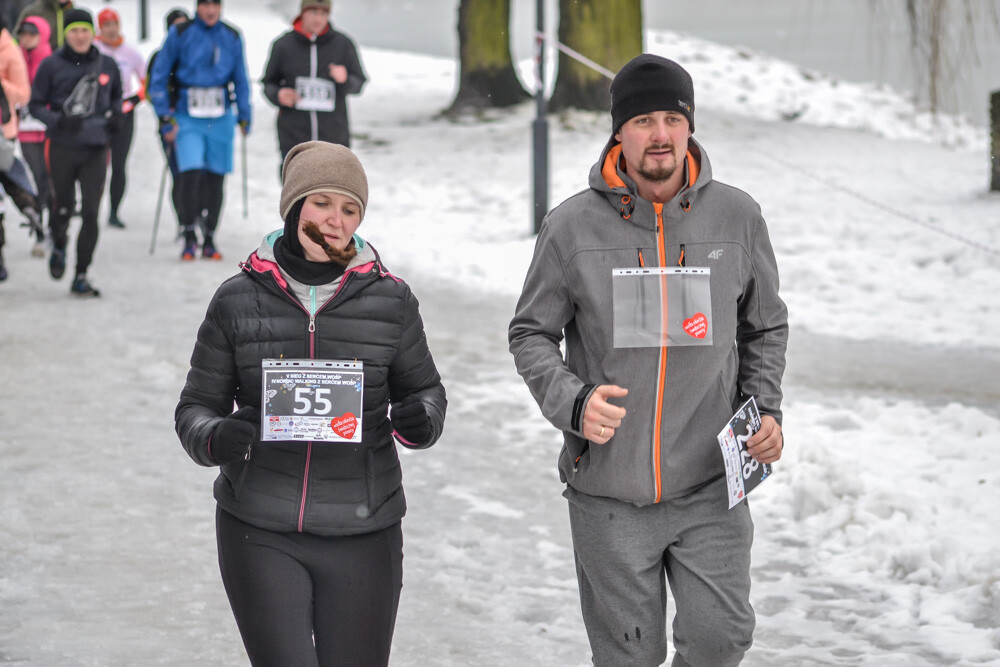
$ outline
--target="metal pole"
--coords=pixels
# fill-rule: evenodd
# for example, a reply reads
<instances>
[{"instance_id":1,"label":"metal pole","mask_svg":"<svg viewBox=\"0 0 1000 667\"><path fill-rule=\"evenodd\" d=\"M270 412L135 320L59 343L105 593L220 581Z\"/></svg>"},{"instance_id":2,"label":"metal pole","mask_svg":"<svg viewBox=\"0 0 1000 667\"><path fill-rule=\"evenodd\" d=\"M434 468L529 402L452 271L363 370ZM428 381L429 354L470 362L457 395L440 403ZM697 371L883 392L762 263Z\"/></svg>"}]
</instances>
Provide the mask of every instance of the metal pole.
<instances>
[{"instance_id":1,"label":"metal pole","mask_svg":"<svg viewBox=\"0 0 1000 667\"><path fill-rule=\"evenodd\" d=\"M991 152L991 185L990 190L1000 192L1000 90L992 92L991 99L991 143L992 147Z\"/></svg>"},{"instance_id":2,"label":"metal pole","mask_svg":"<svg viewBox=\"0 0 1000 667\"><path fill-rule=\"evenodd\" d=\"M242 166L242 216L245 220L248 216L248 186L247 163L247 136L241 127L241 132L242 136L241 140Z\"/></svg>"},{"instance_id":3,"label":"metal pole","mask_svg":"<svg viewBox=\"0 0 1000 667\"><path fill-rule=\"evenodd\" d=\"M148 0L140 0L140 41L145 41L148 37Z\"/></svg>"},{"instance_id":4,"label":"metal pole","mask_svg":"<svg viewBox=\"0 0 1000 667\"><path fill-rule=\"evenodd\" d=\"M171 156L173 149L173 143L168 143L166 149L166 162L161 177L152 234L149 251L150 256L154 254L163 202L165 190L167 173L170 169Z\"/></svg>"},{"instance_id":5,"label":"metal pole","mask_svg":"<svg viewBox=\"0 0 1000 667\"><path fill-rule=\"evenodd\" d=\"M544 0L537 0L536 7L536 118L533 122L533 183L534 187L533 228L535 235L539 233L543 219L548 211L548 138L547 105L545 94L545 41Z\"/></svg>"}]
</instances>

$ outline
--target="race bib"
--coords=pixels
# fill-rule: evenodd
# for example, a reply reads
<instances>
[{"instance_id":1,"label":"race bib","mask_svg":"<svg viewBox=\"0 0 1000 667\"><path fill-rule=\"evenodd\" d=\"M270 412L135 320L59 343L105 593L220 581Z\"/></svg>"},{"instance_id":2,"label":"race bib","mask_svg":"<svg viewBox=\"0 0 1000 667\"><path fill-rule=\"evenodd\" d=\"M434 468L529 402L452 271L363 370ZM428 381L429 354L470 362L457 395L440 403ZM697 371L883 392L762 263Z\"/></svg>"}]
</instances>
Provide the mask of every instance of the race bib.
<instances>
[{"instance_id":1,"label":"race bib","mask_svg":"<svg viewBox=\"0 0 1000 667\"><path fill-rule=\"evenodd\" d=\"M295 108L299 110L329 112L335 111L335 90L334 83L327 79L312 77L296 77L295 88L298 98Z\"/></svg>"},{"instance_id":2,"label":"race bib","mask_svg":"<svg viewBox=\"0 0 1000 667\"><path fill-rule=\"evenodd\" d=\"M187 89L187 98L188 114L194 118L219 118L225 114L225 89L221 87L192 87Z\"/></svg>"},{"instance_id":3,"label":"race bib","mask_svg":"<svg viewBox=\"0 0 1000 667\"><path fill-rule=\"evenodd\" d=\"M362 436L362 413L364 376L363 363L358 361L293 360L262 360L263 382L261 440L265 442L294 440L339 443L360 443Z\"/></svg>"},{"instance_id":4,"label":"race bib","mask_svg":"<svg viewBox=\"0 0 1000 667\"><path fill-rule=\"evenodd\" d=\"M625 268L612 270L614 333L614 348L681 346L708 346L713 345L710 268L669 267L665 268Z\"/></svg>"}]
</instances>

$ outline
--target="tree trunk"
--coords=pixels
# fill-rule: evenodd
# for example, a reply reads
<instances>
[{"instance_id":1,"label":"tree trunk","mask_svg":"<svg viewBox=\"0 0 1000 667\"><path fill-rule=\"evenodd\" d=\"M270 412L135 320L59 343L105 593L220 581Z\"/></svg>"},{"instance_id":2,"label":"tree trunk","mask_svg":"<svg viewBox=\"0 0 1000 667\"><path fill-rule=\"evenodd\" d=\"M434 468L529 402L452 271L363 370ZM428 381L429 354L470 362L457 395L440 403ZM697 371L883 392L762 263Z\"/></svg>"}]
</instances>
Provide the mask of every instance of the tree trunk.
<instances>
[{"instance_id":1,"label":"tree trunk","mask_svg":"<svg viewBox=\"0 0 1000 667\"><path fill-rule=\"evenodd\" d=\"M642 0L560 0L559 42L613 72L617 72L629 60L643 52ZM558 64L558 74L550 105L553 110L568 108L608 111L610 107L609 79L604 75L560 52Z\"/></svg>"},{"instance_id":2,"label":"tree trunk","mask_svg":"<svg viewBox=\"0 0 1000 667\"><path fill-rule=\"evenodd\" d=\"M507 107L527 100L530 96L518 79L513 64L510 46L510 0L460 0L458 26L460 61L459 90L448 112L453 113L495 107Z\"/></svg>"}]
</instances>

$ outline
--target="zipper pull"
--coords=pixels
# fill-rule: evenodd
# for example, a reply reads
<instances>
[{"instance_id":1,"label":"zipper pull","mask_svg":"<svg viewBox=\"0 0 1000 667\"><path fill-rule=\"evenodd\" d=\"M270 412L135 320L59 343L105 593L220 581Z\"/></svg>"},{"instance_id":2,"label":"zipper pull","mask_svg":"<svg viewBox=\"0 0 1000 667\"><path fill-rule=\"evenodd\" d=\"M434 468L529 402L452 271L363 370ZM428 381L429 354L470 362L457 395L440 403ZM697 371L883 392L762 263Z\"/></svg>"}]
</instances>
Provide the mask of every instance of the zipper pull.
<instances>
[{"instance_id":1,"label":"zipper pull","mask_svg":"<svg viewBox=\"0 0 1000 667\"><path fill-rule=\"evenodd\" d=\"M680 254L678 260L678 266L683 267L685 266L685 245L681 243L680 248Z\"/></svg>"},{"instance_id":2,"label":"zipper pull","mask_svg":"<svg viewBox=\"0 0 1000 667\"><path fill-rule=\"evenodd\" d=\"M246 461L250 461L252 449L252 443L253 445L252 441L248 446L245 455L244 460Z\"/></svg>"},{"instance_id":3,"label":"zipper pull","mask_svg":"<svg viewBox=\"0 0 1000 667\"><path fill-rule=\"evenodd\" d=\"M309 328L308 329L309 333L314 333L316 329L315 324L315 316L314 314L310 314Z\"/></svg>"}]
</instances>

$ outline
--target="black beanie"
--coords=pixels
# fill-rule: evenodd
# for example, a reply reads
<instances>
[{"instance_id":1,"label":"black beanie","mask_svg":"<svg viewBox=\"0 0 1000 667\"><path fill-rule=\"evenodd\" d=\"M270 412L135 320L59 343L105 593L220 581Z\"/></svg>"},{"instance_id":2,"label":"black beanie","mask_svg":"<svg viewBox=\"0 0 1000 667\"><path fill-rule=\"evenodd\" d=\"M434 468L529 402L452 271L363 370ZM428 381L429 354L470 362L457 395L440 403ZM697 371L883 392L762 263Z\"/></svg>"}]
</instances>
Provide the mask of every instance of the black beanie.
<instances>
[{"instance_id":1,"label":"black beanie","mask_svg":"<svg viewBox=\"0 0 1000 667\"><path fill-rule=\"evenodd\" d=\"M612 135L616 134L624 123L638 115L655 111L673 111L681 113L688 119L691 132L694 132L694 91L692 78L686 70L674 61L651 54L641 54L624 65L614 78L610 86L612 125Z\"/></svg>"},{"instance_id":2,"label":"black beanie","mask_svg":"<svg viewBox=\"0 0 1000 667\"><path fill-rule=\"evenodd\" d=\"M64 13L63 18L64 32L74 27L88 27L94 33L94 24L92 15L87 10L74 8Z\"/></svg>"}]
</instances>

